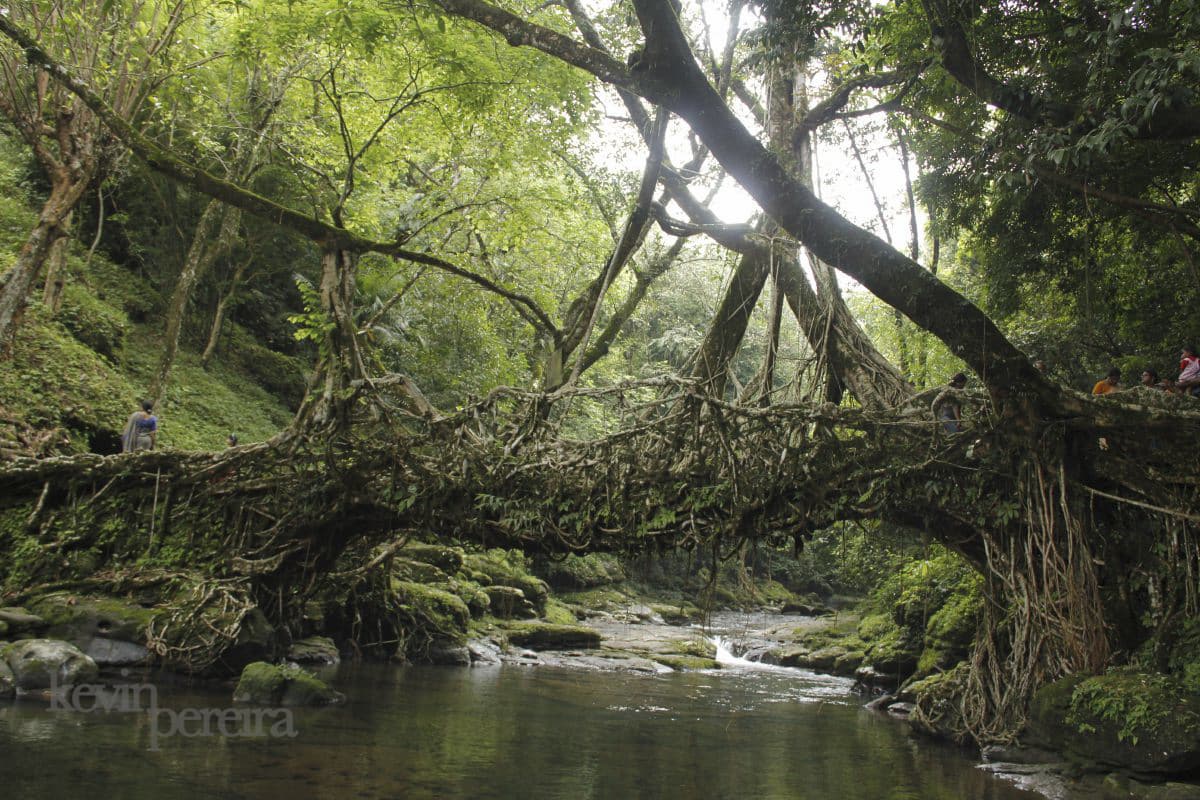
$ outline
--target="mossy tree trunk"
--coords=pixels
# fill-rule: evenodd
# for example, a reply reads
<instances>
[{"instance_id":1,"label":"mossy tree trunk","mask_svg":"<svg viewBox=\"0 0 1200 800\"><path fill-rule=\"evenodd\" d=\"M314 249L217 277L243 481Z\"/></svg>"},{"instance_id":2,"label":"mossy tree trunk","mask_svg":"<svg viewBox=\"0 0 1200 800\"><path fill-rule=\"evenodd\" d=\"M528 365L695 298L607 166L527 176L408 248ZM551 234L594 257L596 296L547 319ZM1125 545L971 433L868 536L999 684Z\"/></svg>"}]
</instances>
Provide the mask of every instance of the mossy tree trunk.
<instances>
[{"instance_id":1,"label":"mossy tree trunk","mask_svg":"<svg viewBox=\"0 0 1200 800\"><path fill-rule=\"evenodd\" d=\"M351 251L334 247L325 249L321 258L322 272L319 290L319 319L314 320L319 327L318 340L319 358L315 374L292 426L294 432L323 432L333 435L347 430L351 423L351 414L357 391L369 378L358 342L358 335L354 315L354 301L358 255Z\"/></svg>"},{"instance_id":2,"label":"mossy tree trunk","mask_svg":"<svg viewBox=\"0 0 1200 800\"><path fill-rule=\"evenodd\" d=\"M26 239L14 263L5 276L3 286L0 290L0 350L6 349L9 345L26 307L30 293L44 265L59 241L67 235L67 225L70 215L88 185L94 168L94 163L81 172L74 174L64 168L57 169L52 176L51 190L35 225Z\"/></svg>"},{"instance_id":3,"label":"mossy tree trunk","mask_svg":"<svg viewBox=\"0 0 1200 800\"><path fill-rule=\"evenodd\" d=\"M65 235L53 244L47 260L46 274L42 300L43 305L53 314L57 314L61 309L67 278L66 259L69 236ZM70 232L73 214L73 210L67 216L62 226L66 231Z\"/></svg>"}]
</instances>

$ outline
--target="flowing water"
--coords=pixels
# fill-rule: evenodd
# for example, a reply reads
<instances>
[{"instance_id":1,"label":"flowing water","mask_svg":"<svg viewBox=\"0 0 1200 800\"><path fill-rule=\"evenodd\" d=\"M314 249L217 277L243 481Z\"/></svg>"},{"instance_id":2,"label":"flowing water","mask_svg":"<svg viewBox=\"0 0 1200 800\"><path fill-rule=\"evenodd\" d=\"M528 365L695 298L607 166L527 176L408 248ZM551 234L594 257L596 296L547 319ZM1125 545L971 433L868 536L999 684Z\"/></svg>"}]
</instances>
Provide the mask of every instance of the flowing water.
<instances>
[{"instance_id":1,"label":"flowing water","mask_svg":"<svg viewBox=\"0 0 1200 800\"><path fill-rule=\"evenodd\" d=\"M656 674L516 666L450 668L343 664L333 681L349 698L343 707L293 710L291 736L248 738L221 734L215 721L207 734L197 722L173 732L170 722L189 708L218 709L230 706L228 689L159 686L157 710L93 711L95 700L65 710L32 698L0 706L0 798L287 798L614 798L747 798L1011 800L1034 797L977 769L965 752L909 738L899 722L862 709L847 680L782 668L763 668L728 655L722 671ZM263 734L289 732L280 717L260 720ZM236 711L227 721L226 733L243 733Z\"/></svg>"}]
</instances>

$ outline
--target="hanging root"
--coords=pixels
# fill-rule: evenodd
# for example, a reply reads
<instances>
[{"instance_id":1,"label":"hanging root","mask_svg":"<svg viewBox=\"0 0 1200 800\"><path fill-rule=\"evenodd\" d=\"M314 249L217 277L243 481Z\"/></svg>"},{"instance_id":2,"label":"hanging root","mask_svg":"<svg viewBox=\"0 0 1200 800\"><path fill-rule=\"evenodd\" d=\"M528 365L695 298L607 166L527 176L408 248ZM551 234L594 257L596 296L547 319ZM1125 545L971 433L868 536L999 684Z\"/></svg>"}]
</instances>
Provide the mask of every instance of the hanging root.
<instances>
[{"instance_id":1,"label":"hanging root","mask_svg":"<svg viewBox=\"0 0 1200 800\"><path fill-rule=\"evenodd\" d=\"M250 596L247 582L240 580L223 580L193 576L177 585L177 593L165 612L155 617L147 630L147 648L157 656L165 666L192 674L206 672L219 662L228 649L238 643L246 617L257 606Z\"/></svg>"}]
</instances>

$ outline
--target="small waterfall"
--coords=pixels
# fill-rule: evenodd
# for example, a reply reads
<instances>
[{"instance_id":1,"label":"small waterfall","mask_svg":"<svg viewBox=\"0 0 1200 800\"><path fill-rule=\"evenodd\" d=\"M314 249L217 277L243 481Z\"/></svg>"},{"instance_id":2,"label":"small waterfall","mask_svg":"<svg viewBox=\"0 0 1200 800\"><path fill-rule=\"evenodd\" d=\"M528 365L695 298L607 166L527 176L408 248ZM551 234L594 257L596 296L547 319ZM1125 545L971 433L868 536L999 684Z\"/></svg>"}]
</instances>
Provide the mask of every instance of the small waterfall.
<instances>
[{"instance_id":1,"label":"small waterfall","mask_svg":"<svg viewBox=\"0 0 1200 800\"><path fill-rule=\"evenodd\" d=\"M715 661L722 666L756 670L772 671L787 670L785 668L750 660L740 656L735 655L731 649L731 643L719 636L713 636L708 639L716 648Z\"/></svg>"}]
</instances>

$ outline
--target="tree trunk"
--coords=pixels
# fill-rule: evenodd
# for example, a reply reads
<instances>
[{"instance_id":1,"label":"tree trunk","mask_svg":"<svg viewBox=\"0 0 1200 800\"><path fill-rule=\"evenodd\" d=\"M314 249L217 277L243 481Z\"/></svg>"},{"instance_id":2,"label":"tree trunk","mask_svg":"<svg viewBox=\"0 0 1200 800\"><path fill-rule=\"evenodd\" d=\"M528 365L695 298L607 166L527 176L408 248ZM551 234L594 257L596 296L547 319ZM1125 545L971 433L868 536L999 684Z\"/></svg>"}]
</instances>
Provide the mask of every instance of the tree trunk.
<instances>
[{"instance_id":1,"label":"tree trunk","mask_svg":"<svg viewBox=\"0 0 1200 800\"><path fill-rule=\"evenodd\" d=\"M357 343L357 329L353 315L353 304L356 285L357 254L336 247L325 250L322 255L322 275L319 293L324 327L319 343L320 355L314 378L292 424L293 431L313 431L319 429L335 434L349 428L356 389L368 376Z\"/></svg>"},{"instance_id":2,"label":"tree trunk","mask_svg":"<svg viewBox=\"0 0 1200 800\"><path fill-rule=\"evenodd\" d=\"M250 263L248 258L238 266L231 278L229 286L220 298L217 305L205 348L201 357L201 366L206 369L216 352L227 307L232 300L241 282Z\"/></svg>"},{"instance_id":3,"label":"tree trunk","mask_svg":"<svg viewBox=\"0 0 1200 800\"><path fill-rule=\"evenodd\" d=\"M170 373L177 351L184 319L194 287L223 249L228 247L240 224L240 211L212 199L205 208L197 225L168 309L162 354L147 394L157 406L162 400L167 388ZM220 229L215 242L211 240L213 230L220 215Z\"/></svg>"},{"instance_id":4,"label":"tree trunk","mask_svg":"<svg viewBox=\"0 0 1200 800\"><path fill-rule=\"evenodd\" d=\"M766 250L755 250L742 255L720 305L697 352L691 375L699 380L705 392L717 398L724 397L730 365L744 337L751 316L770 270L770 260Z\"/></svg>"},{"instance_id":5,"label":"tree trunk","mask_svg":"<svg viewBox=\"0 0 1200 800\"><path fill-rule=\"evenodd\" d=\"M37 221L18 254L16 261L5 277L3 286L0 290L0 353L9 348L28 301L29 294L56 242L66 235L66 222L87 186L88 180L59 177L53 181L50 194L44 205Z\"/></svg>"},{"instance_id":6,"label":"tree trunk","mask_svg":"<svg viewBox=\"0 0 1200 800\"><path fill-rule=\"evenodd\" d=\"M51 247L47 261L46 275L42 303L53 314L57 314L61 308L67 276L66 265L67 246L69 238L67 234L71 227L73 210L66 215L62 225L65 234L55 241Z\"/></svg>"}]
</instances>

